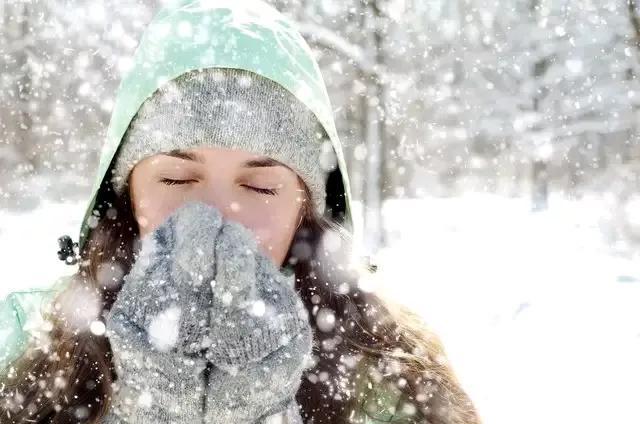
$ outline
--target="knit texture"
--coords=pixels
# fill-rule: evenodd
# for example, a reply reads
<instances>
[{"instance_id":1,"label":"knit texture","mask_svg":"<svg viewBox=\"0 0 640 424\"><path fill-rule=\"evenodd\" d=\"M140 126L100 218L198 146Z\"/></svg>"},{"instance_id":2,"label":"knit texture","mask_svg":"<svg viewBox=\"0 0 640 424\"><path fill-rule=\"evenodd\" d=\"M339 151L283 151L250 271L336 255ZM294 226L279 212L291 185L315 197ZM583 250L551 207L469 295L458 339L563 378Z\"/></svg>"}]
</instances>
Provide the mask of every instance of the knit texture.
<instances>
[{"instance_id":1,"label":"knit texture","mask_svg":"<svg viewBox=\"0 0 640 424\"><path fill-rule=\"evenodd\" d=\"M292 409L295 395L299 387L301 377L312 351L312 332L308 324L309 318L305 307L294 289L294 276L285 276L277 270L272 261L259 253L255 239L247 228L235 222L228 222L223 225L216 244L216 270L211 328L212 343L207 352L207 358L214 364L206 396L205 423L252 423L286 410L291 422L302 421L296 408Z\"/></svg>"},{"instance_id":2,"label":"knit texture","mask_svg":"<svg viewBox=\"0 0 640 424\"><path fill-rule=\"evenodd\" d=\"M275 267L272 261L259 252L256 240L251 231L237 222L225 222L218 236L215 248L216 262L216 273L213 285L214 293L212 312L212 343L208 350L208 357L216 366L243 366L250 362L259 361L264 356L272 351L264 346L278 347L290 341L286 338L299 334L307 325L308 315L302 301L294 290L295 275L285 276Z\"/></svg>"},{"instance_id":3,"label":"knit texture","mask_svg":"<svg viewBox=\"0 0 640 424\"><path fill-rule=\"evenodd\" d=\"M176 149L186 150L204 146L243 150L256 154L270 157L288 166L303 180L310 190L313 205L320 216L325 208L327 172L333 167L331 142L323 127L312 112L289 91L274 81L249 71L229 68L207 68L187 72L161 86L154 94L143 103L129 125L116 159L111 180L117 193L122 193L129 175L135 164L147 156Z\"/></svg>"},{"instance_id":4,"label":"knit texture","mask_svg":"<svg viewBox=\"0 0 640 424\"><path fill-rule=\"evenodd\" d=\"M201 202L187 202L175 211L151 233L143 237L139 254L106 319L107 332L111 345L118 378L110 411L104 418L104 423L263 423L277 416L288 417L286 422L302 422L294 398L311 355L312 333L306 310L293 286L293 278L282 273L273 262L259 251L251 231L237 222L225 221L218 209Z\"/></svg>"}]
</instances>

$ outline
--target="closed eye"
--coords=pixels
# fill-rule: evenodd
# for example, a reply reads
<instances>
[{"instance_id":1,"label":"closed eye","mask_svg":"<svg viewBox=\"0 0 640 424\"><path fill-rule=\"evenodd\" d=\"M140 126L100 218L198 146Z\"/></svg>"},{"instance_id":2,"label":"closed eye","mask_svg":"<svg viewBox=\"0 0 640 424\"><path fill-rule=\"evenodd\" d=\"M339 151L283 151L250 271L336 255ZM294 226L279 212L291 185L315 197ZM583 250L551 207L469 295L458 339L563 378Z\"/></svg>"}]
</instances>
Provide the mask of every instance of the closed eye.
<instances>
[{"instance_id":1,"label":"closed eye","mask_svg":"<svg viewBox=\"0 0 640 424\"><path fill-rule=\"evenodd\" d=\"M273 189L266 189L254 187L246 185L241 185L244 187L250 190L258 192L264 194L268 195L272 195L272 196L277 194L277 190Z\"/></svg>"},{"instance_id":2,"label":"closed eye","mask_svg":"<svg viewBox=\"0 0 640 424\"><path fill-rule=\"evenodd\" d=\"M167 185L179 185L186 184L196 180L176 180L167 178L163 178L159 181Z\"/></svg>"},{"instance_id":3,"label":"closed eye","mask_svg":"<svg viewBox=\"0 0 640 424\"><path fill-rule=\"evenodd\" d=\"M277 194L277 190L273 189L267 189L255 187L247 185L241 185L249 190L257 192L263 194L268 195L272 195L272 196ZM190 182L194 182L197 180L176 180L167 178L163 178L159 181L166 185L182 185L187 184Z\"/></svg>"}]
</instances>

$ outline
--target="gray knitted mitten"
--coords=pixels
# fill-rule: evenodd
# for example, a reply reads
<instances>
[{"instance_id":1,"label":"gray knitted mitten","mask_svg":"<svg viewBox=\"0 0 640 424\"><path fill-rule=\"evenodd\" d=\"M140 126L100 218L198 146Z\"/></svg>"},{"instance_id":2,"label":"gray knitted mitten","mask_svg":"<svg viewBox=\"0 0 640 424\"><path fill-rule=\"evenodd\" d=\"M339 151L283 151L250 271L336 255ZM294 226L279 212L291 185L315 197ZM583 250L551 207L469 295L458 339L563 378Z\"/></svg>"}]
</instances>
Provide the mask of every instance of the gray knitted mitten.
<instances>
[{"instance_id":1,"label":"gray knitted mitten","mask_svg":"<svg viewBox=\"0 0 640 424\"><path fill-rule=\"evenodd\" d=\"M115 391L110 411L102 421L106 423L198 423L202 421L206 381L205 371L207 362L204 356L203 344L209 340L209 310L212 298L211 283L214 273L214 245L223 221L219 210L198 202L189 202L176 210L154 231L143 238L139 256L124 280L124 284L106 319L106 325L118 377L117 383L119 390Z\"/></svg>"},{"instance_id":2,"label":"gray knitted mitten","mask_svg":"<svg viewBox=\"0 0 640 424\"><path fill-rule=\"evenodd\" d=\"M211 343L206 356L214 365L208 383L205 410L205 423L303 423L294 397L299 387L304 369L309 365L313 339L308 314L299 295L294 288L294 275L286 276L271 260L260 252L252 232L236 222L230 221L224 223L217 237L215 249L216 267L211 314Z\"/></svg>"}]
</instances>

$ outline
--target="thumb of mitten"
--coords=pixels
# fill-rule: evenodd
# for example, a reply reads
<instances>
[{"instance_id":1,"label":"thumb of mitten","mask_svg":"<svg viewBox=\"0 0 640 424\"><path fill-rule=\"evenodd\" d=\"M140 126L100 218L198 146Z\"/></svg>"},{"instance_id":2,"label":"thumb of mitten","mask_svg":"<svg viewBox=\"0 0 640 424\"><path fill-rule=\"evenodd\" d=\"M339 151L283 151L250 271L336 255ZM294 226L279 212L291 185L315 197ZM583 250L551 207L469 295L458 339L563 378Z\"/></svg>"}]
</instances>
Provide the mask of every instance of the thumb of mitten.
<instances>
[{"instance_id":1,"label":"thumb of mitten","mask_svg":"<svg viewBox=\"0 0 640 424\"><path fill-rule=\"evenodd\" d=\"M178 288L179 334L179 342L187 352L194 352L202 349L208 341L208 335L210 331L210 322L208 309L212 300L212 290L211 285L215 270L215 243L223 221L222 214L214 207L198 201L190 201L181 206L169 219L167 225L157 234L156 241L166 236L167 240L175 244L171 251L172 258L170 270L172 280Z\"/></svg>"},{"instance_id":2,"label":"thumb of mitten","mask_svg":"<svg viewBox=\"0 0 640 424\"><path fill-rule=\"evenodd\" d=\"M184 272L193 281L194 285L198 285L206 279L206 283L209 284L214 275L215 265L215 246L217 237L223 223L223 216L217 208L198 201L190 201L178 208L159 229L156 239L160 244L164 242L160 239L165 238L168 244L173 244L172 252L175 257L173 272Z\"/></svg>"},{"instance_id":3,"label":"thumb of mitten","mask_svg":"<svg viewBox=\"0 0 640 424\"><path fill-rule=\"evenodd\" d=\"M215 245L216 263L215 281L213 287L214 304L230 310L243 309L247 307L258 299L258 294L255 287L256 273L256 262L255 258L258 253L257 241L251 230L234 221L226 221L223 225Z\"/></svg>"}]
</instances>

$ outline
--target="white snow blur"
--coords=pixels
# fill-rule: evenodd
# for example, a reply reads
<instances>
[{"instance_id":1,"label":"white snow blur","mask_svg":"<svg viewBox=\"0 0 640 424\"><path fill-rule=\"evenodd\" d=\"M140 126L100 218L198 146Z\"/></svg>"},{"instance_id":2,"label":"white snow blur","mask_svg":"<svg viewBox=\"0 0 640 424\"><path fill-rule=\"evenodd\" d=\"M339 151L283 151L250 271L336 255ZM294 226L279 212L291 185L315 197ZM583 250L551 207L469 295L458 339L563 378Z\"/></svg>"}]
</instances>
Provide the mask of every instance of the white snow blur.
<instances>
[{"instance_id":1,"label":"white snow blur","mask_svg":"<svg viewBox=\"0 0 640 424\"><path fill-rule=\"evenodd\" d=\"M177 306L172 306L161 312L151 320L147 333L148 333L150 343L160 351L167 351L176 345L179 334L179 327L181 312L180 308Z\"/></svg>"}]
</instances>

